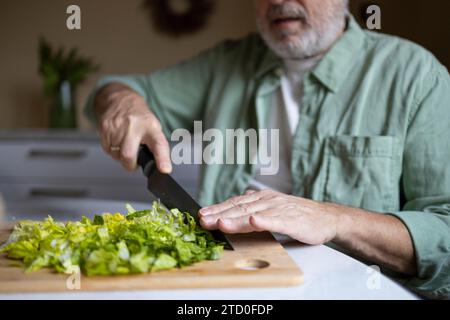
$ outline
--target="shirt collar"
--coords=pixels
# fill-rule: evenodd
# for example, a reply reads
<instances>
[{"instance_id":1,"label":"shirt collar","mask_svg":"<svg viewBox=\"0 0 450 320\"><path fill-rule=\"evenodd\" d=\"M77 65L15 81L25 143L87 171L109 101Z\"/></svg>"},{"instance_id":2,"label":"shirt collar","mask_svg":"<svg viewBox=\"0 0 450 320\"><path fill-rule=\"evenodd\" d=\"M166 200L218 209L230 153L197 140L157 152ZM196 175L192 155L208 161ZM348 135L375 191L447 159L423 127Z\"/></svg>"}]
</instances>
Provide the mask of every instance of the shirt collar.
<instances>
[{"instance_id":1,"label":"shirt collar","mask_svg":"<svg viewBox=\"0 0 450 320\"><path fill-rule=\"evenodd\" d=\"M352 15L349 15L347 21L347 29L330 50L322 59L314 69L312 73L325 87L334 92L338 90L341 83L343 83L351 65L363 44L365 35L364 32L355 20ZM266 51L259 67L256 72L255 76L259 78L267 73L276 69L282 68L283 64L282 59L266 47Z\"/></svg>"},{"instance_id":2,"label":"shirt collar","mask_svg":"<svg viewBox=\"0 0 450 320\"><path fill-rule=\"evenodd\" d=\"M256 78L260 78L266 74L276 69L280 69L283 66L282 59L279 57L271 50L265 45L264 41L260 37L261 44L265 50L264 49L265 52L263 57L261 63L257 69L255 75Z\"/></svg>"},{"instance_id":3,"label":"shirt collar","mask_svg":"<svg viewBox=\"0 0 450 320\"><path fill-rule=\"evenodd\" d=\"M345 80L350 68L363 45L365 36L364 32L352 16L349 14L347 26L347 29L326 55L322 59L312 73L320 82L330 90L334 92L338 91L339 87Z\"/></svg>"}]
</instances>

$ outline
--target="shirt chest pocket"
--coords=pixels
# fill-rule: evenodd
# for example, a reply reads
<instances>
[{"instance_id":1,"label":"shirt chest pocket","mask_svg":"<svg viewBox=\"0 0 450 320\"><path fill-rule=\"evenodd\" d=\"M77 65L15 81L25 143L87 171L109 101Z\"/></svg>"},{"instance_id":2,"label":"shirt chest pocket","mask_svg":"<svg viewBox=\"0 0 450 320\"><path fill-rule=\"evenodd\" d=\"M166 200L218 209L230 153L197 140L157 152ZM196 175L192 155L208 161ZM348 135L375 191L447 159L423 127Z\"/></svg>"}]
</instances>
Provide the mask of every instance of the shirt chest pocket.
<instances>
[{"instance_id":1,"label":"shirt chest pocket","mask_svg":"<svg viewBox=\"0 0 450 320\"><path fill-rule=\"evenodd\" d=\"M381 212L387 212L399 209L399 178L401 171L401 153L398 139L390 136L373 136L369 137L349 136L334 136L326 139L324 153L325 181L323 191L323 201L331 202Z\"/></svg>"}]
</instances>

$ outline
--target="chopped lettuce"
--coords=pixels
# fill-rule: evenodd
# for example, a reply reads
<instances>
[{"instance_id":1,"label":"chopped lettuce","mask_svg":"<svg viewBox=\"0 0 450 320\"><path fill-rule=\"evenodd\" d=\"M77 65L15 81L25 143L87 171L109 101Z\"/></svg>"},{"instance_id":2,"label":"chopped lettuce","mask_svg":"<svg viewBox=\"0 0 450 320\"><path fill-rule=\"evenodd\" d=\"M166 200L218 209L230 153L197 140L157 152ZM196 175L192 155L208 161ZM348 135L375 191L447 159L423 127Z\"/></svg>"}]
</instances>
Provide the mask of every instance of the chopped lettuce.
<instances>
[{"instance_id":1,"label":"chopped lettuce","mask_svg":"<svg viewBox=\"0 0 450 320\"><path fill-rule=\"evenodd\" d=\"M43 268L52 268L58 272L65 273L71 273L75 270L81 270L86 276L143 273L186 266L205 260L215 260L220 258L223 250L223 244L215 240L210 233L199 227L192 216L188 213L183 213L176 209L168 210L158 202L154 202L150 210L137 211L127 204L128 215L123 215L119 213L96 215L92 220L86 217L82 217L81 221L63 223L54 221L51 216L42 221L21 221L15 227L7 243L0 249L0 253L6 253L9 258L23 261L28 273Z\"/></svg>"}]
</instances>

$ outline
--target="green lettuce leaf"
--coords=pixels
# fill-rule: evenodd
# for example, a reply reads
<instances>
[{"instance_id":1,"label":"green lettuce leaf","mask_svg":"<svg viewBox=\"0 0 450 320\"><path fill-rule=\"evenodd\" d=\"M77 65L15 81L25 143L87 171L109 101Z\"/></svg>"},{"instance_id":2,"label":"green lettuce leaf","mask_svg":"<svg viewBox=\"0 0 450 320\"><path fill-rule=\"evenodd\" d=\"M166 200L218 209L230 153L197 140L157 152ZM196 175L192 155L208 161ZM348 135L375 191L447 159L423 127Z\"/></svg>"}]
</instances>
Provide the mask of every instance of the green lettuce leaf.
<instances>
[{"instance_id":1,"label":"green lettuce leaf","mask_svg":"<svg viewBox=\"0 0 450 320\"><path fill-rule=\"evenodd\" d=\"M65 223L55 222L50 216L43 221L21 221L15 227L7 243L0 249L0 253L6 253L8 258L22 261L27 272L37 271L43 268L50 268L61 273L71 273L75 270L81 270L86 276L144 273L186 266L205 260L213 260L220 259L223 249L223 244L215 240L209 232L199 227L192 216L188 213L183 213L176 209L168 210L158 202L154 202L150 210L137 211L130 205L125 206L129 214L124 215L119 213L96 215L92 220L86 217L82 217L81 221L73 221Z\"/></svg>"}]
</instances>

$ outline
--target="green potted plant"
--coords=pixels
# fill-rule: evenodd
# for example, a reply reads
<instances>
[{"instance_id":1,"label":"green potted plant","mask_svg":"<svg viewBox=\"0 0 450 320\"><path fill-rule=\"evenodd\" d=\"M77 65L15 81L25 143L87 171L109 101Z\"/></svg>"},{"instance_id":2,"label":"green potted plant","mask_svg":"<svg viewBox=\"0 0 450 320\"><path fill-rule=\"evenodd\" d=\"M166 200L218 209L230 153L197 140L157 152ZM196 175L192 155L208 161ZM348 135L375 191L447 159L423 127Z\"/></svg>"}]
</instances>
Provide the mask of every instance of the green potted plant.
<instances>
[{"instance_id":1,"label":"green potted plant","mask_svg":"<svg viewBox=\"0 0 450 320\"><path fill-rule=\"evenodd\" d=\"M94 64L90 59L80 56L77 49L73 48L67 52L61 47L54 51L51 46L45 39L41 38L39 44L39 57L40 61L39 68L39 72L43 78L43 84L44 94L51 99L50 113L49 118L49 128L77 128L75 97L77 87L86 79L88 75L98 70L98 65Z\"/></svg>"}]
</instances>

